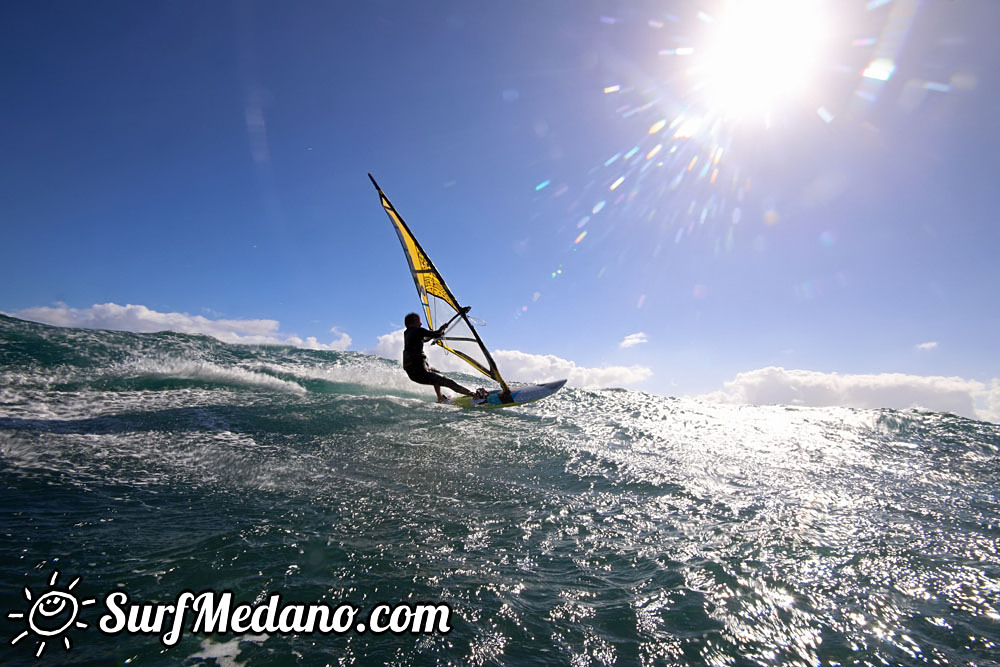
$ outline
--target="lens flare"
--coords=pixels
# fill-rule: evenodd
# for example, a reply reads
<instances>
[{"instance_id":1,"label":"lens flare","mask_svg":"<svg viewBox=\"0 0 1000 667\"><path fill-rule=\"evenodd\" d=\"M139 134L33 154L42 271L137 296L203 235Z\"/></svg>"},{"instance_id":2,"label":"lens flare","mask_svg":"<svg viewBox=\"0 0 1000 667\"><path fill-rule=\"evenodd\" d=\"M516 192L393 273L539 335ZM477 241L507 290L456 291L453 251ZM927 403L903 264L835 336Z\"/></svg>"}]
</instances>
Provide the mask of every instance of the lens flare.
<instances>
[{"instance_id":1,"label":"lens flare","mask_svg":"<svg viewBox=\"0 0 1000 667\"><path fill-rule=\"evenodd\" d=\"M823 137L831 127L845 137L852 131L870 137L880 132L872 114L885 97L906 114L942 96L966 93L982 85L978 75L967 70L939 69L916 76L901 55L923 3L917 0L720 0L701 9L693 7L674 15L619 17L602 30L630 36L624 48L653 42L659 65L652 68L629 67L601 82L610 110L627 127L632 139L605 154L587 169L585 179L551 188L546 180L534 187L540 203L553 206L554 217L568 216L559 226L566 251L579 253L618 266L649 262L651 266L666 266L664 256L683 243L697 242L692 251L728 255L742 248L758 254L770 247L770 238L788 231L794 208L776 185L773 155L788 153L800 138ZM795 293L804 300L823 294L822 283L801 282ZM821 233L818 246L834 250L842 238L836 228ZM801 201L816 200L815 191L799 194ZM650 40L640 39L643 31L654 31ZM562 277L561 266L550 277Z\"/></svg>"}]
</instances>

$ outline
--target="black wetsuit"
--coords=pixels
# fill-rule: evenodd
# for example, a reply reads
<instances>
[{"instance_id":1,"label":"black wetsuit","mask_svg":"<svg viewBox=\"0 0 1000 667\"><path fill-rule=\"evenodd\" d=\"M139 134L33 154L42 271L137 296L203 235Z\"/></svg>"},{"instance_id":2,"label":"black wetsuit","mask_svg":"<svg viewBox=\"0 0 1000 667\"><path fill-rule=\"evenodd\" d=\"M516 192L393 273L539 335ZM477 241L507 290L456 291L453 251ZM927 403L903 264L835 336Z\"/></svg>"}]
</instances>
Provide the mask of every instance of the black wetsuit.
<instances>
[{"instance_id":1,"label":"black wetsuit","mask_svg":"<svg viewBox=\"0 0 1000 667\"><path fill-rule=\"evenodd\" d=\"M430 331L422 327L417 326L405 328L404 336L403 367L410 379L418 384L444 386L463 394L469 391L456 382L433 371L428 365L423 349L424 343L439 337L443 334L438 331Z\"/></svg>"}]
</instances>

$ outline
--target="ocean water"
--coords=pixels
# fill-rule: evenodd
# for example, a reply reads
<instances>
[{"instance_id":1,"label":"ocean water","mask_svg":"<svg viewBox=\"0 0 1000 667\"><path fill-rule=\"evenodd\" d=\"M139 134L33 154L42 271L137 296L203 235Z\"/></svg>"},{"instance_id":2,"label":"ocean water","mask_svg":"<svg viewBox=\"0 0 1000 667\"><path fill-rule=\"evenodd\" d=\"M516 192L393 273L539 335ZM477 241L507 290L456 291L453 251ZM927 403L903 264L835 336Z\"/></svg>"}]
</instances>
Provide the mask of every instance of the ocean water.
<instances>
[{"instance_id":1,"label":"ocean water","mask_svg":"<svg viewBox=\"0 0 1000 667\"><path fill-rule=\"evenodd\" d=\"M943 413L718 405L620 390L587 391L570 388L532 406L478 413L434 404L431 390L410 384L394 362L359 354L227 345L209 338L171 333L143 334L54 328L0 316L0 658L3 664L446 665L999 665L1000 655L1000 427ZM148 606L175 602L182 591L230 591L235 602L263 606L275 592L285 601L354 605L363 613L380 604L447 604L449 632L416 633L194 632L191 627L169 646L160 632L105 634L98 626L112 590ZM68 628L44 627L35 604L56 589L82 603Z\"/></svg>"}]
</instances>

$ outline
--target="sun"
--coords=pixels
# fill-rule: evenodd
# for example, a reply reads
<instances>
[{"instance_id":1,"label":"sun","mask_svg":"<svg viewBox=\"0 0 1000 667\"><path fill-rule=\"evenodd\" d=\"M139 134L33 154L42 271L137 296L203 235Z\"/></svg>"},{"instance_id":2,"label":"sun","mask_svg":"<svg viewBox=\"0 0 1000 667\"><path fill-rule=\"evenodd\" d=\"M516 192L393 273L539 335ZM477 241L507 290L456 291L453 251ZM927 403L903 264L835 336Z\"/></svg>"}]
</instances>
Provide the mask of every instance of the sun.
<instances>
[{"instance_id":1,"label":"sun","mask_svg":"<svg viewBox=\"0 0 1000 667\"><path fill-rule=\"evenodd\" d=\"M823 0L729 0L716 16L703 15L706 29L702 46L694 50L694 62L689 72L695 87L711 115L728 119L740 119L750 117L766 118L781 107L802 97L815 77L829 31L829 21Z\"/></svg>"},{"instance_id":2,"label":"sun","mask_svg":"<svg viewBox=\"0 0 1000 667\"><path fill-rule=\"evenodd\" d=\"M34 634L38 639L39 644L35 657L41 656L50 638L55 639L71 627L83 629L88 627L86 623L76 620L80 610L83 606L94 604L97 600L89 599L81 601L72 593L72 589L79 583L80 577L75 578L67 587L65 591L56 589L56 584L59 574L56 569L49 580L49 590L35 598L28 587L24 588L25 599L32 604L28 611L12 611L8 613L8 619L22 619L27 617L27 628L15 637L10 643L14 645L27 636ZM63 636L63 643L67 652L71 647L71 642L68 636Z\"/></svg>"}]
</instances>

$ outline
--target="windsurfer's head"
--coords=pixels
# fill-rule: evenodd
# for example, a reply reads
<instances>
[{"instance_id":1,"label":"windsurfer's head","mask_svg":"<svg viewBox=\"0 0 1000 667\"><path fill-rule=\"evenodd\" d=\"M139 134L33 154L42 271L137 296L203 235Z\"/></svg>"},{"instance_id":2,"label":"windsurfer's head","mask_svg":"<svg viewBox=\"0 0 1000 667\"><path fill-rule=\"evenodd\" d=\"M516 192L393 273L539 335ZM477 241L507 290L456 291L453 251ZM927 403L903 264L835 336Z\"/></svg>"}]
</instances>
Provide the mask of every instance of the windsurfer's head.
<instances>
[{"instance_id":1,"label":"windsurfer's head","mask_svg":"<svg viewBox=\"0 0 1000 667\"><path fill-rule=\"evenodd\" d=\"M419 314L411 312L404 317L404 323L407 328L412 327L417 327L421 326L421 319Z\"/></svg>"}]
</instances>

